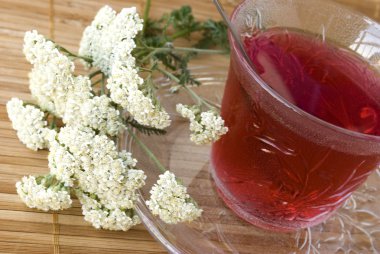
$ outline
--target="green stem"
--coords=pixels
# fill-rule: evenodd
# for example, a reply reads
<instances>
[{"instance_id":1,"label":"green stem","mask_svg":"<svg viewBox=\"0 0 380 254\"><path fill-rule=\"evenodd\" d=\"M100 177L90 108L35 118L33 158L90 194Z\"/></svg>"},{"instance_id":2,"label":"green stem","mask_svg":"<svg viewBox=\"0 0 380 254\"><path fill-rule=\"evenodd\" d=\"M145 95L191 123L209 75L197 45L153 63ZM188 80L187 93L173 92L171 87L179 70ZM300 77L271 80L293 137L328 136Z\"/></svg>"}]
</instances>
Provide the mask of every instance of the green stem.
<instances>
[{"instance_id":1,"label":"green stem","mask_svg":"<svg viewBox=\"0 0 380 254\"><path fill-rule=\"evenodd\" d=\"M156 47L158 48L152 47L138 47L135 49L147 49L152 50L151 54L153 52L157 53L174 51L191 52L203 54L225 54L229 53L225 50L221 50L205 49L198 48L180 47Z\"/></svg>"},{"instance_id":2,"label":"green stem","mask_svg":"<svg viewBox=\"0 0 380 254\"><path fill-rule=\"evenodd\" d=\"M228 52L224 50L217 50L203 49L197 48L177 47L169 47L155 48L149 47L145 48L143 47L139 47L135 49L147 49L152 51L140 61L143 63L144 63L150 59L155 55L158 53L173 52L190 52L202 54L225 54Z\"/></svg>"},{"instance_id":3,"label":"green stem","mask_svg":"<svg viewBox=\"0 0 380 254\"><path fill-rule=\"evenodd\" d=\"M48 188L53 184L54 176L50 174L47 174L44 178L45 181L44 184L45 187Z\"/></svg>"},{"instance_id":4,"label":"green stem","mask_svg":"<svg viewBox=\"0 0 380 254\"><path fill-rule=\"evenodd\" d=\"M54 114L52 120L50 124L50 129L55 129L56 125L56 117Z\"/></svg>"},{"instance_id":5,"label":"green stem","mask_svg":"<svg viewBox=\"0 0 380 254\"><path fill-rule=\"evenodd\" d=\"M136 142L144 151L148 156L156 165L161 172L162 173L164 173L169 170L167 170L153 153L137 136L130 128L127 128L127 129L129 133ZM179 184L183 185L184 184L182 180L177 177L176 176L176 180ZM198 206L197 202L191 197L190 196L189 201L194 203L197 207Z\"/></svg>"},{"instance_id":6,"label":"green stem","mask_svg":"<svg viewBox=\"0 0 380 254\"><path fill-rule=\"evenodd\" d=\"M210 100L203 97L201 97L203 100L207 102L211 105L220 110L221 106L221 105L214 102Z\"/></svg>"},{"instance_id":7,"label":"green stem","mask_svg":"<svg viewBox=\"0 0 380 254\"><path fill-rule=\"evenodd\" d=\"M97 75L102 73L102 71L101 70L97 70L93 72L88 75L89 79L91 79Z\"/></svg>"},{"instance_id":8,"label":"green stem","mask_svg":"<svg viewBox=\"0 0 380 254\"><path fill-rule=\"evenodd\" d=\"M151 73L154 71L148 68L140 67L139 67L140 72L147 72Z\"/></svg>"},{"instance_id":9,"label":"green stem","mask_svg":"<svg viewBox=\"0 0 380 254\"><path fill-rule=\"evenodd\" d=\"M207 107L212 110L215 110L216 108L201 97L195 92L192 89L185 85L186 86L182 86L189 95L194 99L201 104L203 104Z\"/></svg>"},{"instance_id":10,"label":"green stem","mask_svg":"<svg viewBox=\"0 0 380 254\"><path fill-rule=\"evenodd\" d=\"M194 52L202 54L225 54L228 52L225 50L218 50L204 49L196 48L178 47L174 47L173 50L176 51L193 52Z\"/></svg>"},{"instance_id":11,"label":"green stem","mask_svg":"<svg viewBox=\"0 0 380 254\"><path fill-rule=\"evenodd\" d=\"M27 105L35 107L39 109L40 109L39 105L35 103L29 102L25 102L24 101L23 106L29 106Z\"/></svg>"},{"instance_id":12,"label":"green stem","mask_svg":"<svg viewBox=\"0 0 380 254\"><path fill-rule=\"evenodd\" d=\"M143 50L137 51L139 50L135 51L132 53L133 55L136 59L140 59L146 52ZM143 47L138 47L138 49L146 49Z\"/></svg>"},{"instance_id":13,"label":"green stem","mask_svg":"<svg viewBox=\"0 0 380 254\"><path fill-rule=\"evenodd\" d=\"M144 10L144 14L143 18L144 22L143 30L142 34L145 35L147 24L148 18L149 20L149 16L151 5L151 0L146 0L146 2Z\"/></svg>"},{"instance_id":14,"label":"green stem","mask_svg":"<svg viewBox=\"0 0 380 254\"><path fill-rule=\"evenodd\" d=\"M101 87L101 95L104 95L105 93L105 76L102 72Z\"/></svg>"},{"instance_id":15,"label":"green stem","mask_svg":"<svg viewBox=\"0 0 380 254\"><path fill-rule=\"evenodd\" d=\"M137 136L130 128L127 128L127 129L129 133L136 142L143 150L148 156L156 165L161 172L163 173L167 170L153 153Z\"/></svg>"},{"instance_id":16,"label":"green stem","mask_svg":"<svg viewBox=\"0 0 380 254\"><path fill-rule=\"evenodd\" d=\"M160 52L156 49L155 49L152 51L146 56L141 60L141 63L144 63L152 58L155 54L159 53Z\"/></svg>"},{"instance_id":17,"label":"green stem","mask_svg":"<svg viewBox=\"0 0 380 254\"><path fill-rule=\"evenodd\" d=\"M183 37L187 35L191 35L189 34L196 31L190 31L189 29L185 29L180 31L179 31L175 33L171 36L170 35L170 40L173 41L179 38Z\"/></svg>"},{"instance_id":18,"label":"green stem","mask_svg":"<svg viewBox=\"0 0 380 254\"><path fill-rule=\"evenodd\" d=\"M69 56L76 58L81 59L91 64L92 64L93 60L90 58L84 56L80 56L74 53L73 53L65 48L57 44L55 44L57 49L65 53Z\"/></svg>"},{"instance_id":19,"label":"green stem","mask_svg":"<svg viewBox=\"0 0 380 254\"><path fill-rule=\"evenodd\" d=\"M165 75L172 80L177 83L180 83L180 80L175 76L171 73L167 71L164 69L158 67L157 70Z\"/></svg>"},{"instance_id":20,"label":"green stem","mask_svg":"<svg viewBox=\"0 0 380 254\"><path fill-rule=\"evenodd\" d=\"M93 83L92 82L92 87L93 87L102 82L102 79L100 79L98 80Z\"/></svg>"},{"instance_id":21,"label":"green stem","mask_svg":"<svg viewBox=\"0 0 380 254\"><path fill-rule=\"evenodd\" d=\"M201 97L198 95L191 89L187 86L185 85L180 86L183 87L188 94L196 101L196 103L205 105L206 106L210 109L214 110L217 109ZM180 81L178 78L171 73L165 70L166 69L157 68L158 72L159 71L174 81L174 82L179 83Z\"/></svg>"}]
</instances>

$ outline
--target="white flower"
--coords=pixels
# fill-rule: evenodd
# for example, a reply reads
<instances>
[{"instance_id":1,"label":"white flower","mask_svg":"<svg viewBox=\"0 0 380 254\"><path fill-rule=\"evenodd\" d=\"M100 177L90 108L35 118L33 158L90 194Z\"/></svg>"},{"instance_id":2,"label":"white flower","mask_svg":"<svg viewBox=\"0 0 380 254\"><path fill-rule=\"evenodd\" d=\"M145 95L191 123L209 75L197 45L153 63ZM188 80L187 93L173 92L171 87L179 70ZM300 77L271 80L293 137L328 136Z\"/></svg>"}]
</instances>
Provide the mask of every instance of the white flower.
<instances>
[{"instance_id":1,"label":"white flower","mask_svg":"<svg viewBox=\"0 0 380 254\"><path fill-rule=\"evenodd\" d=\"M141 86L145 83L138 74L138 70L135 65L135 58L130 54L136 45L133 39L143 27L142 21L137 14L135 7L123 9L118 15L109 7L105 6L99 11L91 25L85 29L80 46L79 53L93 59L93 65L101 69L109 78L107 83L107 87L110 91L111 99L117 104L128 110L134 119L141 124L161 129L167 128L170 124L169 115L150 97L145 95Z\"/></svg>"},{"instance_id":2,"label":"white flower","mask_svg":"<svg viewBox=\"0 0 380 254\"><path fill-rule=\"evenodd\" d=\"M65 72L57 70L56 72L49 67L51 66L40 66L33 68L29 75L30 79L30 89L33 96L37 101L41 108L53 113L58 116L67 119L71 112L67 110L67 104L70 99L75 101L77 108L83 101L92 97L91 90L91 82L89 78L82 76L74 77L72 73ZM72 107L68 110L73 110Z\"/></svg>"},{"instance_id":3,"label":"white flower","mask_svg":"<svg viewBox=\"0 0 380 254\"><path fill-rule=\"evenodd\" d=\"M54 86L50 85L53 83L48 80L49 76L47 74L45 69L41 67L37 67L39 68L33 68L31 72L29 74L29 88L33 97L35 98L38 104L43 110L48 111L54 113L55 111L55 105L52 96L54 90Z\"/></svg>"},{"instance_id":4,"label":"white flower","mask_svg":"<svg viewBox=\"0 0 380 254\"><path fill-rule=\"evenodd\" d=\"M88 77L79 76L74 78L74 63L66 56L60 53L53 42L47 40L35 31L25 32L24 43L24 53L28 61L34 65L33 70L29 73L30 83L30 88L32 95L37 101L41 108L61 117L65 115L67 100L75 95L77 101L81 98L83 100L91 97L91 83Z\"/></svg>"},{"instance_id":5,"label":"white flower","mask_svg":"<svg viewBox=\"0 0 380 254\"><path fill-rule=\"evenodd\" d=\"M137 163L137 160L134 158L133 158L131 153L124 150L122 151L120 151L119 154L120 159L122 159L124 166L128 168L132 168L136 167Z\"/></svg>"},{"instance_id":6,"label":"white flower","mask_svg":"<svg viewBox=\"0 0 380 254\"><path fill-rule=\"evenodd\" d=\"M63 122L68 125L81 125L99 131L100 134L107 134L111 136L116 136L122 128L123 126L121 119L119 110L112 105L111 106L112 100L105 95L92 97L92 93L89 93L91 85L87 83L88 79L80 76L75 78L76 82L73 90L68 94Z\"/></svg>"},{"instance_id":7,"label":"white flower","mask_svg":"<svg viewBox=\"0 0 380 254\"><path fill-rule=\"evenodd\" d=\"M37 179L32 176L27 177L23 177L21 181L16 183L17 192L22 200L28 207L32 208L36 208L44 211L53 210L62 210L71 207L72 202L69 191L67 188L59 186L59 183L55 185L51 186L45 186L49 180L48 181L48 177L41 177Z\"/></svg>"},{"instance_id":8,"label":"white flower","mask_svg":"<svg viewBox=\"0 0 380 254\"><path fill-rule=\"evenodd\" d=\"M181 104L177 104L176 108L178 113L182 115L181 116L190 120L190 129L191 133L190 138L195 144L201 145L210 143L219 140L221 136L228 132L228 127L224 127L224 120L217 113L213 111L201 112L199 107L195 106L191 107Z\"/></svg>"},{"instance_id":9,"label":"white flower","mask_svg":"<svg viewBox=\"0 0 380 254\"><path fill-rule=\"evenodd\" d=\"M66 113L64 118L64 122L68 124L72 124L81 125L92 128L99 131L100 134L107 134L111 136L116 136L122 128L123 126L120 115L120 112L115 107L111 105L111 99L105 95L100 96L96 96L91 99L83 100L80 97L77 99L74 97L69 98L66 109Z\"/></svg>"},{"instance_id":10,"label":"white flower","mask_svg":"<svg viewBox=\"0 0 380 254\"><path fill-rule=\"evenodd\" d=\"M96 15L92 24L85 29L80 45L79 54L89 57L93 59L93 65L98 67L107 75L109 75L111 71L113 63L117 60L122 60L123 56L129 55L136 45L133 39L143 27L143 20L140 19L135 7L129 8L125 8L118 14L108 6L104 6Z\"/></svg>"},{"instance_id":11,"label":"white flower","mask_svg":"<svg viewBox=\"0 0 380 254\"><path fill-rule=\"evenodd\" d=\"M191 107L181 104L177 104L176 106L176 110L182 117L187 118L191 121L194 121L197 113L198 115L200 112L199 108L197 107L189 108Z\"/></svg>"},{"instance_id":12,"label":"white flower","mask_svg":"<svg viewBox=\"0 0 380 254\"><path fill-rule=\"evenodd\" d=\"M107 87L110 91L112 100L116 103L127 109L136 121L143 125L153 127L159 129L163 129L169 126L171 122L168 113L157 104L159 103L153 103L152 99L144 95L143 91L139 89L143 85L143 80L139 77L135 67L119 62L114 65L112 69L112 74L108 81ZM130 60L128 64L134 64L134 60Z\"/></svg>"},{"instance_id":13,"label":"white flower","mask_svg":"<svg viewBox=\"0 0 380 254\"><path fill-rule=\"evenodd\" d=\"M162 109L159 105L154 105L150 98L143 95L142 91L136 89L135 91L131 91L127 99L128 103L127 109L134 119L141 124L146 126L150 126L159 129L164 129L169 126L171 122L168 113Z\"/></svg>"},{"instance_id":14,"label":"white flower","mask_svg":"<svg viewBox=\"0 0 380 254\"><path fill-rule=\"evenodd\" d=\"M47 40L35 30L25 32L24 40L23 51L26 58L30 63L37 66L42 65L51 64L49 63L54 62L57 64L56 69L60 69L73 71L74 65L68 58L60 53L53 42Z\"/></svg>"},{"instance_id":15,"label":"white flower","mask_svg":"<svg viewBox=\"0 0 380 254\"><path fill-rule=\"evenodd\" d=\"M74 186L74 174L81 170L80 160L77 160L66 148L62 146L56 141L51 142L50 152L48 157L50 173L54 175L59 180L67 186L72 187Z\"/></svg>"},{"instance_id":16,"label":"white flower","mask_svg":"<svg viewBox=\"0 0 380 254\"><path fill-rule=\"evenodd\" d=\"M63 99L61 100L64 105L64 113L62 117L63 122L69 125L74 123L77 121L84 103L89 100L93 97L91 85L91 82L88 77L80 76L76 76L73 81L74 82L72 87L66 91L66 94L62 94L59 98Z\"/></svg>"},{"instance_id":17,"label":"white flower","mask_svg":"<svg viewBox=\"0 0 380 254\"><path fill-rule=\"evenodd\" d=\"M95 132L88 128L79 128L71 126L63 127L58 135L58 142L68 150L73 156L75 160L80 161L81 169L74 172L74 175L78 182L78 186L87 192L93 193L99 198L99 202L107 209L133 209L137 198L136 190L142 187L145 183L146 176L142 170L135 169L136 162L129 153L123 152L119 153L114 142L104 135L95 135Z\"/></svg>"},{"instance_id":18,"label":"white flower","mask_svg":"<svg viewBox=\"0 0 380 254\"><path fill-rule=\"evenodd\" d=\"M120 116L120 112L115 107L111 106L111 99L105 95L98 97L94 97L93 99L89 100L83 104L81 112L82 118L86 126L89 126L94 129L99 130L101 134L108 134L111 136L117 135L122 127L122 124Z\"/></svg>"},{"instance_id":19,"label":"white flower","mask_svg":"<svg viewBox=\"0 0 380 254\"><path fill-rule=\"evenodd\" d=\"M160 219L169 224L174 224L187 221L192 221L200 216L202 212L202 209L198 208L195 204L191 202L191 197L187 192L187 188L177 182L174 174L168 171L165 172L165 173L159 176L159 180L157 182L152 188L150 192L151 194L150 200L146 201L146 203L154 215L158 215Z\"/></svg>"},{"instance_id":20,"label":"white flower","mask_svg":"<svg viewBox=\"0 0 380 254\"><path fill-rule=\"evenodd\" d=\"M47 128L47 123L45 119L44 113L39 109L33 106L29 105L24 106L22 100L15 98L13 98L6 104L8 115L12 123L13 128L17 131L17 135L21 142L25 144L28 148L33 150L44 149L49 147L48 137L51 135L54 135L54 131Z\"/></svg>"},{"instance_id":21,"label":"white flower","mask_svg":"<svg viewBox=\"0 0 380 254\"><path fill-rule=\"evenodd\" d=\"M92 24L85 29L80 43L79 54L83 56L90 57L96 52L100 51L101 47L101 39L102 31L106 30L111 22L115 19L116 13L110 6L105 6L99 10L92 23Z\"/></svg>"},{"instance_id":22,"label":"white flower","mask_svg":"<svg viewBox=\"0 0 380 254\"><path fill-rule=\"evenodd\" d=\"M82 211L86 221L90 223L96 228L100 229L101 228L109 230L126 231L132 227L136 225L141 223L139 218L132 209L122 210L118 208L114 209L107 209L100 203L95 199L84 193L80 191L77 191L77 196L82 205Z\"/></svg>"},{"instance_id":23,"label":"white flower","mask_svg":"<svg viewBox=\"0 0 380 254\"><path fill-rule=\"evenodd\" d=\"M112 68L112 72L110 77L107 82L107 87L110 91L110 96L113 101L118 104L124 108L128 108L129 104L128 96L129 96L131 91L137 90L139 86L143 85L144 81L138 74L138 72L135 66L135 59L131 56L128 62L117 62Z\"/></svg>"}]
</instances>

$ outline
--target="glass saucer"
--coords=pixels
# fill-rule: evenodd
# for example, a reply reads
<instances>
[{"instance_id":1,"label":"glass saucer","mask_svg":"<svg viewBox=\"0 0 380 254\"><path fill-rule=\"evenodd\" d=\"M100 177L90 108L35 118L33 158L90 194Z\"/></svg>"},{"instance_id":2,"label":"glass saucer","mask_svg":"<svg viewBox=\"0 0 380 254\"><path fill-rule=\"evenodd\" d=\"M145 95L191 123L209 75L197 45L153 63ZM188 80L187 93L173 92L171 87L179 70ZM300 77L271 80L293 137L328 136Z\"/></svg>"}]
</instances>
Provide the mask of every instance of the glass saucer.
<instances>
[{"instance_id":1,"label":"glass saucer","mask_svg":"<svg viewBox=\"0 0 380 254\"><path fill-rule=\"evenodd\" d=\"M126 134L122 136L120 144L132 150L134 155L140 162L139 167L144 169L148 176L147 185L143 188L138 202L137 211L146 227L154 237L164 245L170 253L210 254L215 253L274 253L278 254L299 253L380 253L380 199L380 171L374 172L363 186L350 197L343 206L327 221L317 226L292 233L277 233L263 230L248 223L236 216L224 203L218 195L209 171L209 158L210 146L197 146L189 141L189 123L174 112L176 103L192 103L191 99L184 93L173 95L168 92L169 82L164 79L160 79L156 81L164 88L160 98L171 117L173 122L166 135L148 137L140 135L142 139L166 167L182 179L190 194L204 211L201 218L193 222L174 225L165 224L159 219L151 214L145 204L145 200L149 198L149 190L157 179L159 172L153 162L149 161L144 153L137 145L133 144ZM193 89L208 99L218 103L222 96L227 71L225 67L221 68L214 66L200 66L192 68L193 74L202 82L202 86Z\"/></svg>"}]
</instances>

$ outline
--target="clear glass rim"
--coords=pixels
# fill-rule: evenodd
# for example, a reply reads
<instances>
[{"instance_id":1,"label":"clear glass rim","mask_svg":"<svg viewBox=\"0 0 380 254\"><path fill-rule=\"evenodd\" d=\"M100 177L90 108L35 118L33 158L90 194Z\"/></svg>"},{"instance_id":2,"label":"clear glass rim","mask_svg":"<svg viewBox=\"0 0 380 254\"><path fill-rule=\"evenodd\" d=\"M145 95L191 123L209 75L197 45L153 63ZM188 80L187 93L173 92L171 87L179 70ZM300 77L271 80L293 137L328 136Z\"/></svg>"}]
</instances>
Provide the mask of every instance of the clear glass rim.
<instances>
[{"instance_id":1,"label":"clear glass rim","mask_svg":"<svg viewBox=\"0 0 380 254\"><path fill-rule=\"evenodd\" d=\"M235 40L229 29L228 34L231 45L231 52L238 56L239 62L240 60L242 66L247 72L263 89L284 106L290 108L302 117L306 117L305 118L331 130L356 138L368 141L376 142L380 143L380 136L366 134L346 129L327 122L307 112L295 105L288 101L266 83L255 71L245 59L243 55L240 51ZM328 3L332 5L336 5L348 12L360 16L368 22L375 24L380 26L379 24L370 18L343 5L336 3L330 1L322 0L323 3ZM234 23L235 19L241 8L244 8L245 3L251 0L244 0L235 8L231 16L232 25Z\"/></svg>"}]
</instances>

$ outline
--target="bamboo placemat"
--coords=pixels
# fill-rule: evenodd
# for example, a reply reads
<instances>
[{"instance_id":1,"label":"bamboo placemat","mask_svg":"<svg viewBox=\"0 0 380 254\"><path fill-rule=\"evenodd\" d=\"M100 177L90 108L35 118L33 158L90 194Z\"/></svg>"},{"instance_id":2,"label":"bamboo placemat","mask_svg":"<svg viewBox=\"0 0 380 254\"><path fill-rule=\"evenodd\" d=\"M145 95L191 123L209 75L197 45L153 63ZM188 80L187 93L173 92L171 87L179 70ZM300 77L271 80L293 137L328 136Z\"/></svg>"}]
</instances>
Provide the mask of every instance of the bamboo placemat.
<instances>
[{"instance_id":1,"label":"bamboo placemat","mask_svg":"<svg viewBox=\"0 0 380 254\"><path fill-rule=\"evenodd\" d=\"M23 175L48 173L46 151L34 152L27 149L18 140L15 133L12 129L5 108L5 104L10 98L15 96L25 100L30 100L27 75L31 67L26 61L22 53L22 40L25 31L35 29L44 34L53 38L59 43L76 52L83 28L89 24L95 14L100 7L107 4L118 10L127 6L137 6L141 11L144 1L140 0L119 1L115 0L35 0L31 1L21 0L0 0L0 173L0 253L56 253L135 253L166 253L159 243L157 243L141 225L125 233L96 230L84 222L78 202L74 201L74 207L68 210L57 213L44 213L25 207L18 197L15 190L15 184ZM213 7L211 0L153 0L152 15L157 16L171 9L187 4L192 5L195 15L202 18L219 18L218 14ZM368 0L364 1L350 0L337 0L351 5L355 8L376 19L380 19L380 0ZM235 0L223 0L227 10L231 12Z\"/></svg>"}]
</instances>

